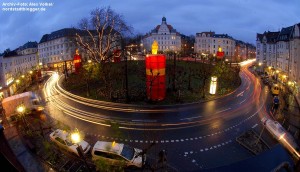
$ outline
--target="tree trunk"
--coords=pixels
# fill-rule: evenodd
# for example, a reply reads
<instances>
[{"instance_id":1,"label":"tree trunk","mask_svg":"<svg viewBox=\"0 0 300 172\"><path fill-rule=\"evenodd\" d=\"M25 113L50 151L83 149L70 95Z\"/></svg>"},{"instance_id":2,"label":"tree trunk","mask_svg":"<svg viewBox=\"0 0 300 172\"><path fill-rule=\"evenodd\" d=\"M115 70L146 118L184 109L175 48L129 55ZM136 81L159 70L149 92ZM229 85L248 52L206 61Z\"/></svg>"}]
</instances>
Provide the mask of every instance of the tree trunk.
<instances>
[{"instance_id":1,"label":"tree trunk","mask_svg":"<svg viewBox=\"0 0 300 172\"><path fill-rule=\"evenodd\" d=\"M171 87L173 87L173 91L177 90L176 89L176 82L175 84L176 80L176 56L174 53L174 58L173 71L173 84L172 82L173 86Z\"/></svg>"},{"instance_id":2,"label":"tree trunk","mask_svg":"<svg viewBox=\"0 0 300 172\"><path fill-rule=\"evenodd\" d=\"M90 95L90 90L89 81L86 81L87 95L88 98Z\"/></svg>"}]
</instances>

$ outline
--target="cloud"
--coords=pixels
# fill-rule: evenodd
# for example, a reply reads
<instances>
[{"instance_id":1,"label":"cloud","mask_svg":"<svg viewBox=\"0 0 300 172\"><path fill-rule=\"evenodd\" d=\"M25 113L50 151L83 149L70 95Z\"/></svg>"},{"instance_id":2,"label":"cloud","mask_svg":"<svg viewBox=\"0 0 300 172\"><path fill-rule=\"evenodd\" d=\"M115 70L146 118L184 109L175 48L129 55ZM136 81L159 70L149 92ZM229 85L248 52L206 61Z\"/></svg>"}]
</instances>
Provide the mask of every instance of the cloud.
<instances>
[{"instance_id":1,"label":"cloud","mask_svg":"<svg viewBox=\"0 0 300 172\"><path fill-rule=\"evenodd\" d=\"M286 1L278 0L215 0L171 0L157 0L147 1L127 0L125 1L115 0L40 0L37 2L50 2L54 3L54 7L50 7L44 12L7 12L1 11L0 16L1 19L0 24L0 52L7 48L14 49L22 45L28 41L39 41L43 35L66 27L77 26L78 21L84 17L89 17L90 11L98 7L105 7L109 6L118 13L123 15L126 22L134 28L135 32L144 34L150 31L160 23L163 16L167 17L167 22L173 26L179 32L188 35L194 35L198 32L209 31L214 31L217 33L225 33L238 39L248 42L254 43L256 38L256 33L261 33L268 30L273 31L277 31L283 27L287 27L300 22L300 16L298 11L300 8L300 0L290 0ZM13 2L21 2L18 0L9 0ZM21 0L23 2L31 2L28 0Z\"/></svg>"}]
</instances>

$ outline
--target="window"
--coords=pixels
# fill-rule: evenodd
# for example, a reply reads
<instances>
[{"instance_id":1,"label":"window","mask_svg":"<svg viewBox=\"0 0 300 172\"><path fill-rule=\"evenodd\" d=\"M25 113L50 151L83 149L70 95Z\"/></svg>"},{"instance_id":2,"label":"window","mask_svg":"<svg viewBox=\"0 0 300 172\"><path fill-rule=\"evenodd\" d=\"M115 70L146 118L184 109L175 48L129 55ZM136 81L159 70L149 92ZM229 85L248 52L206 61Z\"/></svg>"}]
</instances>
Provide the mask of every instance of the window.
<instances>
[{"instance_id":1,"label":"window","mask_svg":"<svg viewBox=\"0 0 300 172\"><path fill-rule=\"evenodd\" d=\"M62 138L56 137L55 140L64 145L65 145L67 144L63 141L65 140L60 139Z\"/></svg>"},{"instance_id":2,"label":"window","mask_svg":"<svg viewBox=\"0 0 300 172\"><path fill-rule=\"evenodd\" d=\"M125 159L121 157L121 156L110 153L99 151L95 151L94 153L95 155L111 159L119 160L123 160Z\"/></svg>"}]
</instances>

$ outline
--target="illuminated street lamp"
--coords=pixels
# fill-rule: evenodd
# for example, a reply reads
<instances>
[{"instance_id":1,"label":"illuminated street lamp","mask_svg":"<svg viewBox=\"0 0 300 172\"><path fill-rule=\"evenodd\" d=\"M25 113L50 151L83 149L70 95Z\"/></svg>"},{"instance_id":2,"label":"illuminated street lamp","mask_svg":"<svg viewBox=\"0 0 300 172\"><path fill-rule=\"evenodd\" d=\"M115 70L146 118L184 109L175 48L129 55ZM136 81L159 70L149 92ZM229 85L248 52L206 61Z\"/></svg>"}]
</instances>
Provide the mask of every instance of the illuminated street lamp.
<instances>
[{"instance_id":1,"label":"illuminated street lamp","mask_svg":"<svg viewBox=\"0 0 300 172\"><path fill-rule=\"evenodd\" d=\"M26 108L24 104L19 104L21 105L17 106L16 110L20 117L22 119L25 126L26 127L28 128L27 122L26 122L25 118L24 114L25 115Z\"/></svg>"},{"instance_id":2,"label":"illuminated street lamp","mask_svg":"<svg viewBox=\"0 0 300 172\"><path fill-rule=\"evenodd\" d=\"M72 133L71 134L71 141L75 144L77 145L76 149L79 155L83 160L88 170L89 171L90 171L89 167L84 156L84 152L80 144L79 144L82 140L83 139L78 130L79 129L74 129L76 130Z\"/></svg>"},{"instance_id":3,"label":"illuminated street lamp","mask_svg":"<svg viewBox=\"0 0 300 172\"><path fill-rule=\"evenodd\" d=\"M215 94L216 92L217 81L217 77L216 76L212 76L211 78L210 89L209 93L211 94Z\"/></svg>"},{"instance_id":4,"label":"illuminated street lamp","mask_svg":"<svg viewBox=\"0 0 300 172\"><path fill-rule=\"evenodd\" d=\"M23 105L19 105L17 108L17 112L21 115L23 115L23 114L25 111L25 106Z\"/></svg>"}]
</instances>

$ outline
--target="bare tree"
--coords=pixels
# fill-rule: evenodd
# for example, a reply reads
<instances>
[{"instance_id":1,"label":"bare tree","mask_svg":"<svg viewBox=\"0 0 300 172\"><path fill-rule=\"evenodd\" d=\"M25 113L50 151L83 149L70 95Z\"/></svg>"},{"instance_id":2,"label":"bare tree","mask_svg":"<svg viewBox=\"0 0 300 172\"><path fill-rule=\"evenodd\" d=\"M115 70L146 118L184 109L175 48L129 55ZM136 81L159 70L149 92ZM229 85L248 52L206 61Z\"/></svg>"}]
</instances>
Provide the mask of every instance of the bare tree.
<instances>
[{"instance_id":1,"label":"bare tree","mask_svg":"<svg viewBox=\"0 0 300 172\"><path fill-rule=\"evenodd\" d=\"M123 19L123 16L117 13L109 7L102 8L97 8L91 11L89 18L83 18L79 23L79 28L87 32L83 34L76 34L76 40L80 47L81 47L86 51L90 58L99 63L104 63L111 60L113 51L116 49L121 49L121 40L126 33L131 33L131 27L127 25Z\"/></svg>"}]
</instances>

